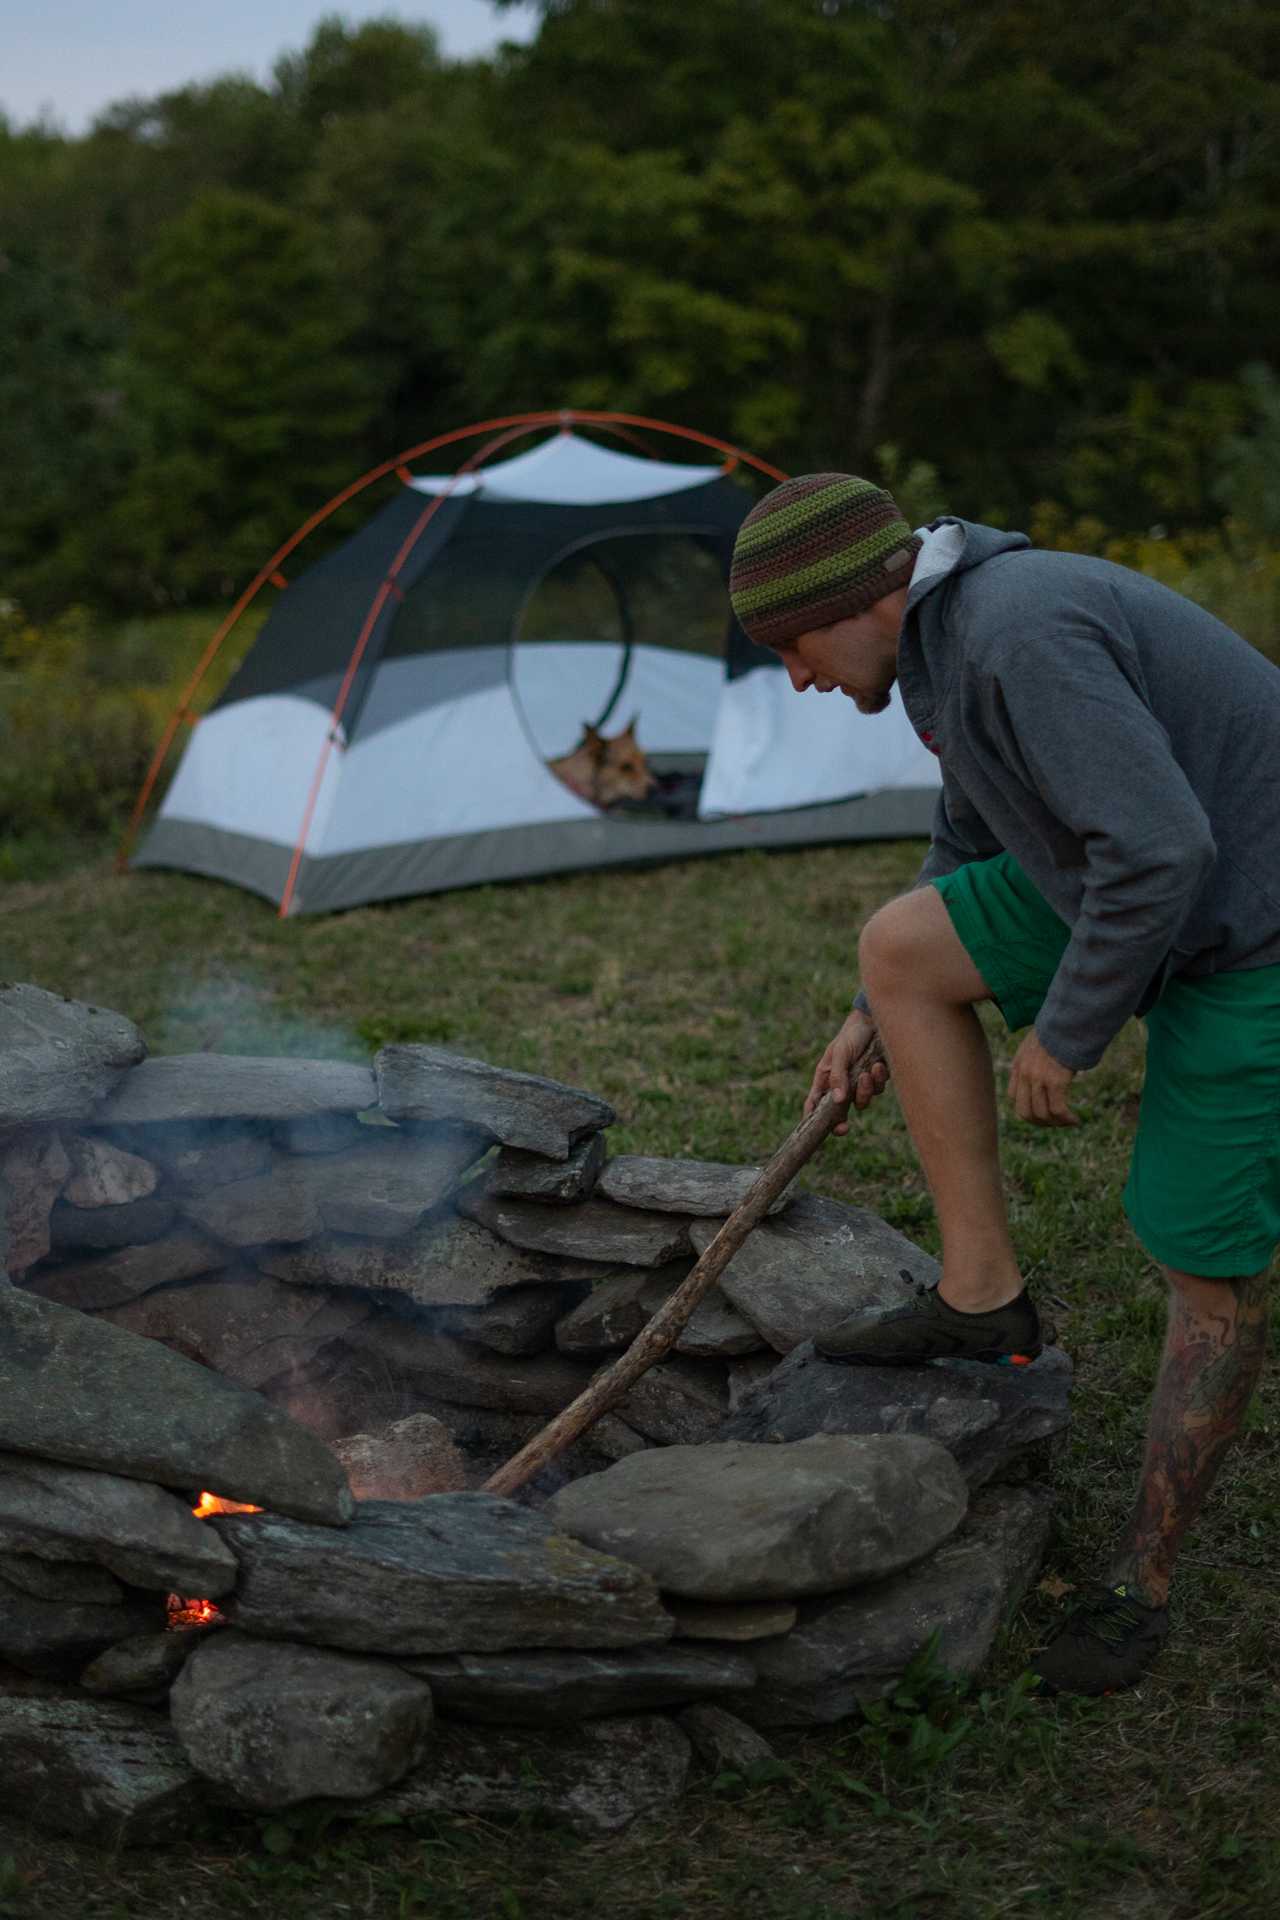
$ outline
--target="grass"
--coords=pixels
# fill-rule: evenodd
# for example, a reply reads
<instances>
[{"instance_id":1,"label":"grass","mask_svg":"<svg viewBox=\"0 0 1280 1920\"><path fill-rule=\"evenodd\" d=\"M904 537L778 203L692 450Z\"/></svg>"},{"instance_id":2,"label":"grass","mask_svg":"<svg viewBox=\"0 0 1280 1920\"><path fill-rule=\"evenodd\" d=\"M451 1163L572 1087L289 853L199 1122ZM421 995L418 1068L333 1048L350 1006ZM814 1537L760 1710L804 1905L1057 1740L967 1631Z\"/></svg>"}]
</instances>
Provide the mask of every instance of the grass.
<instances>
[{"instance_id":1,"label":"grass","mask_svg":"<svg viewBox=\"0 0 1280 1920\"><path fill-rule=\"evenodd\" d=\"M1142 1041L1132 1026L1077 1088L1084 1125L1070 1136L1005 1124L1006 1169L1018 1247L1078 1366L1075 1426L1054 1467L1060 1515L1043 1582L1009 1623L981 1685L959 1690L925 1667L879 1720L776 1738L780 1764L767 1779L697 1781L672 1821L642 1823L608 1843L585 1842L547 1824L440 1817L391 1828L313 1811L265 1821L219 1815L177 1850L122 1855L26 1832L0 1809L0 1915L6 1920L133 1920L367 1916L372 1920L576 1920L608 1907L614 1920L933 1920L1029 1920L1052 1912L1098 1920L1248 1920L1280 1911L1280 1711L1274 1651L1280 1638L1280 1395L1271 1374L1183 1561L1171 1648L1140 1692L1099 1703L1038 1703L1018 1679L1067 1585L1088 1577L1129 1502L1164 1315L1159 1276L1126 1230L1119 1199L1136 1113ZM263 1052L365 1060L386 1040L426 1040L585 1086L616 1104L613 1149L758 1161L793 1125L815 1059L841 1017L854 983L857 927L913 875L921 848L904 845L737 855L644 871L558 878L282 922L257 899L176 874L113 877L105 849L84 845L10 883L0 903L0 974L125 1011L142 1025L153 1051ZM935 1252L933 1216L891 1095L823 1150L806 1184L874 1210ZM991 1021L998 1069L1013 1045Z\"/></svg>"}]
</instances>

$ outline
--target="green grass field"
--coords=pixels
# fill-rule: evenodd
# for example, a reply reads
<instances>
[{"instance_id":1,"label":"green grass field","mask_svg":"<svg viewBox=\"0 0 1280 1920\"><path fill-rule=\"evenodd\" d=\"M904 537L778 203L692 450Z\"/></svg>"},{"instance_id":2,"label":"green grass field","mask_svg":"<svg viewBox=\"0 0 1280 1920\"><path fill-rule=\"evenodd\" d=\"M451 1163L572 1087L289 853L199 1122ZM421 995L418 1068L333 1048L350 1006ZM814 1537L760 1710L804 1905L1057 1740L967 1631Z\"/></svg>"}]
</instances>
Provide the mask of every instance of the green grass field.
<instances>
[{"instance_id":1,"label":"green grass field","mask_svg":"<svg viewBox=\"0 0 1280 1920\"><path fill-rule=\"evenodd\" d=\"M1005 1124L1006 1169L1019 1248L1078 1368L1075 1426L1054 1467L1060 1513L1043 1585L1011 1621L979 1686L960 1690L926 1674L878 1720L776 1739L782 1765L767 1781L699 1780L670 1823L647 1823L604 1845L547 1826L443 1818L379 1828L353 1818L216 1816L180 1850L119 1856L23 1831L0 1808L0 1916L49 1920L212 1920L228 1915L395 1920L566 1920L608 1909L613 1920L833 1920L837 1916L1022 1920L1052 1912L1098 1920L1213 1920L1280 1913L1280 1715L1275 1648L1280 1637L1280 1395L1270 1373L1210 1509L1184 1552L1171 1646L1142 1691L1107 1701L1047 1704L1028 1697L1018 1677L1067 1586L1086 1577L1127 1510L1164 1318L1159 1276L1129 1235L1119 1205L1141 1076L1142 1034L1131 1026L1077 1090L1085 1125L1069 1135ZM793 1124L816 1057L842 1016L855 982L857 929L872 909L910 881L921 849L905 845L733 856L637 872L559 878L282 922L266 904L211 882L153 874L113 878L107 850L90 844L49 878L12 881L0 901L0 974L124 1011L143 1025L153 1052L281 1053L365 1060L387 1040L425 1040L595 1090L620 1110L612 1148L756 1162ZM809 1167L808 1187L865 1206L936 1252L932 1213L891 1093ZM1013 1049L992 1024L999 1064Z\"/></svg>"}]
</instances>

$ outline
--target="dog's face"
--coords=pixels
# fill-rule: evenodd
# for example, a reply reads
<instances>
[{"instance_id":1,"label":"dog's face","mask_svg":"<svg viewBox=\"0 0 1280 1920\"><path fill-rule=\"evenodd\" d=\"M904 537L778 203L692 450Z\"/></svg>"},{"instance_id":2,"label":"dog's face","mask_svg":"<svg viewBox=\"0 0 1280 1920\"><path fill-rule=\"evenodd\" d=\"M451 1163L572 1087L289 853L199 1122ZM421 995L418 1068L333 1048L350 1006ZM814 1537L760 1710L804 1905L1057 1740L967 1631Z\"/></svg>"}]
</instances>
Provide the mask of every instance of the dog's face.
<instances>
[{"instance_id":1,"label":"dog's face","mask_svg":"<svg viewBox=\"0 0 1280 1920\"><path fill-rule=\"evenodd\" d=\"M648 797L657 784L646 758L635 737L636 719L614 737L599 739L603 752L597 763L596 780L596 803L603 808L621 799L642 800Z\"/></svg>"}]
</instances>

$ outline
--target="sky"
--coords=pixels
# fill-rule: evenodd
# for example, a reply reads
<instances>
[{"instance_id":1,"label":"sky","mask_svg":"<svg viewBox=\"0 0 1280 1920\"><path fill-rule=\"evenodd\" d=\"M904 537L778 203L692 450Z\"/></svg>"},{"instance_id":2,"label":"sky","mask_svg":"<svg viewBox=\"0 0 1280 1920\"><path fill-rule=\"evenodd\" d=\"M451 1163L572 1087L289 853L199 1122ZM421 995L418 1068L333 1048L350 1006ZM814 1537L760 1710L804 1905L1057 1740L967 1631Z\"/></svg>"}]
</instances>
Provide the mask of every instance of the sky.
<instances>
[{"instance_id":1,"label":"sky","mask_svg":"<svg viewBox=\"0 0 1280 1920\"><path fill-rule=\"evenodd\" d=\"M303 49L322 16L337 13L353 24L372 17L390 17L435 26L445 57L462 58L489 52L501 39L528 40L539 17L530 5L501 13L486 0L327 0L121 0L46 0L32 7L23 0L0 0L0 108L14 125L23 126L44 115L65 132L79 135L108 104L131 95L149 96L236 70L265 82L279 53Z\"/></svg>"}]
</instances>

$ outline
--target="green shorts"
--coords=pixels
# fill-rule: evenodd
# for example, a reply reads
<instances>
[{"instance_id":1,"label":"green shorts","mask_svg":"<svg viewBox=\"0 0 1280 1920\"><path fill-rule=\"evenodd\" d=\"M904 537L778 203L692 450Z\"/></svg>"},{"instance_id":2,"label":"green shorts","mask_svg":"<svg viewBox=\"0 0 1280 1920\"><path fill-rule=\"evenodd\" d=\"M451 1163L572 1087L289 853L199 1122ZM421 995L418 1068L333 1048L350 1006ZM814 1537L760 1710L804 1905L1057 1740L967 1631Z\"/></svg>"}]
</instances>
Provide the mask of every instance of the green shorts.
<instances>
[{"instance_id":1,"label":"green shorts","mask_svg":"<svg viewBox=\"0 0 1280 1920\"><path fill-rule=\"evenodd\" d=\"M1162 1264L1208 1279L1254 1274L1268 1265L1280 1236L1280 965L1186 980L1172 979L1145 1018L1149 1043L1138 1128L1124 1199L1125 1211L1144 1248ZM1012 1031L1035 1021L1071 933L1009 854L969 864L934 881L961 941Z\"/></svg>"}]
</instances>

